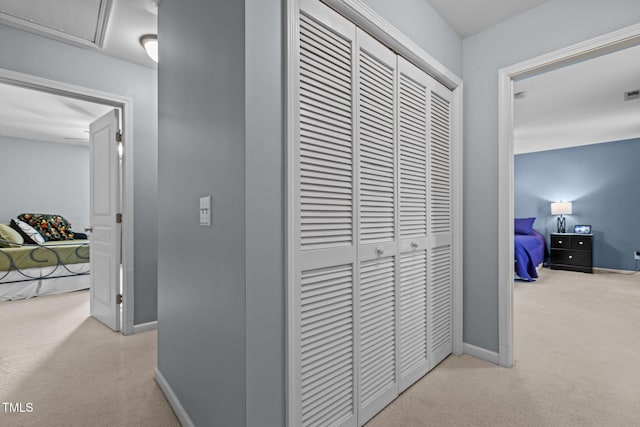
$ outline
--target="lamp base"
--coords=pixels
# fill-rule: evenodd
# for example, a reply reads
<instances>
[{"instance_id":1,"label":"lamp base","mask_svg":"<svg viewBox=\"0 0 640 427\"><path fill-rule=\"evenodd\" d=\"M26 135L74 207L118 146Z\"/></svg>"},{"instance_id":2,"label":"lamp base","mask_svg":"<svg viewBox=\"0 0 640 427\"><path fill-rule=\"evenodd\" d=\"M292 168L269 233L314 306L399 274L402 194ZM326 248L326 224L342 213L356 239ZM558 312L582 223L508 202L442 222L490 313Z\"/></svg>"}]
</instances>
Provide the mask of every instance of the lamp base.
<instances>
[{"instance_id":1,"label":"lamp base","mask_svg":"<svg viewBox=\"0 0 640 427\"><path fill-rule=\"evenodd\" d=\"M565 233L566 231L566 218L565 218L561 215L557 220L557 232L560 233Z\"/></svg>"}]
</instances>

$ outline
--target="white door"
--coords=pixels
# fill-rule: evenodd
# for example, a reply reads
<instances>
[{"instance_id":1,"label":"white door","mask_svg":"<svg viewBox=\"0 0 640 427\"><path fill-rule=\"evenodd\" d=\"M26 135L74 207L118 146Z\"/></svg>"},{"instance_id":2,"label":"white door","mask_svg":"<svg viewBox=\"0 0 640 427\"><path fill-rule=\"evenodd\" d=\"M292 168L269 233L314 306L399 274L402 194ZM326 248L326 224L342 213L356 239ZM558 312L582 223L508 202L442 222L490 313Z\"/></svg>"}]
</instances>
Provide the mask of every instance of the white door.
<instances>
[{"instance_id":1,"label":"white door","mask_svg":"<svg viewBox=\"0 0 640 427\"><path fill-rule=\"evenodd\" d=\"M396 179L396 55L363 31L357 30L358 45L356 97L357 101L358 209L357 217L358 229L358 258L359 262L358 305L359 406L358 419L360 426L398 396L397 359L396 349L397 343L397 242L396 219L397 212Z\"/></svg>"},{"instance_id":2,"label":"white door","mask_svg":"<svg viewBox=\"0 0 640 427\"><path fill-rule=\"evenodd\" d=\"M295 148L296 166L295 173L296 193L295 204L296 310L294 319L297 348L292 362L296 364L295 387L292 395L295 418L290 424L297 426L355 426L357 410L356 377L356 319L357 301L355 297L357 278L355 238L354 149L354 106L352 100L353 65L355 30L353 24L318 2L307 2L308 9L300 14L298 135Z\"/></svg>"},{"instance_id":3,"label":"white door","mask_svg":"<svg viewBox=\"0 0 640 427\"><path fill-rule=\"evenodd\" d=\"M118 218L120 211L119 160L117 134L119 130L118 110L113 110L90 125L90 205L91 227L90 263L91 271L90 298L90 311L91 315L115 331L120 331L120 313L117 298L120 288L121 232L121 222Z\"/></svg>"},{"instance_id":4,"label":"white door","mask_svg":"<svg viewBox=\"0 0 640 427\"><path fill-rule=\"evenodd\" d=\"M429 126L428 113L430 89L430 82L427 74L399 56L398 61L398 102L399 226L399 250L400 254L399 271L399 339L400 391L404 390L428 372L428 302L427 298L428 224L428 164Z\"/></svg>"},{"instance_id":5,"label":"white door","mask_svg":"<svg viewBox=\"0 0 640 427\"><path fill-rule=\"evenodd\" d=\"M434 367L452 352L452 269L453 263L452 230L452 180L451 157L451 91L432 79L432 86L430 108L429 197L429 243L430 247L428 279L429 347L430 370Z\"/></svg>"}]
</instances>

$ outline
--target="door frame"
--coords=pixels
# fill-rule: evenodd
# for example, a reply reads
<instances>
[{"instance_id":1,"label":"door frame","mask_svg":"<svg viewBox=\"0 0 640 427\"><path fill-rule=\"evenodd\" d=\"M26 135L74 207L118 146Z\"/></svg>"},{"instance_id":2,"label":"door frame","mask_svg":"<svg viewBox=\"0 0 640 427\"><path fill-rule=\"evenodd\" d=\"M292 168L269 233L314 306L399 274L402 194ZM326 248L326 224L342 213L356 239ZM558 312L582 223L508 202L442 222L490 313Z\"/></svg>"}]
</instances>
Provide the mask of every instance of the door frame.
<instances>
[{"instance_id":1,"label":"door frame","mask_svg":"<svg viewBox=\"0 0 640 427\"><path fill-rule=\"evenodd\" d=\"M291 427L295 426L294 392L297 379L292 371L296 361L295 320L295 255L296 249L294 220L296 216L295 191L295 164L294 148L296 133L296 106L299 100L296 81L299 54L300 50L298 40L300 3L304 1L318 1L327 5L425 72L452 91L452 156L453 250L452 343L453 355L463 354L463 156L463 80L374 11L361 0L286 0L285 11L286 16L285 63L285 222L285 293L286 301L285 324L285 374L286 424Z\"/></svg>"},{"instance_id":2,"label":"door frame","mask_svg":"<svg viewBox=\"0 0 640 427\"><path fill-rule=\"evenodd\" d=\"M640 24L635 24L616 31L575 44L498 70L499 88L498 100L499 114L499 135L498 182L501 183L498 188L498 254L499 320L499 365L510 368L513 364L513 291L514 273L513 269L514 249L514 172L513 81L569 65L629 47L640 44Z\"/></svg>"},{"instance_id":3,"label":"door frame","mask_svg":"<svg viewBox=\"0 0 640 427\"><path fill-rule=\"evenodd\" d=\"M122 193L122 262L123 274L122 289L123 301L122 334L129 335L135 332L133 323L134 319L134 198L133 163L134 155L133 102L132 98L101 91L0 68L0 83L36 90L47 93L96 103L122 109L122 132L124 144L122 176L123 178Z\"/></svg>"}]
</instances>

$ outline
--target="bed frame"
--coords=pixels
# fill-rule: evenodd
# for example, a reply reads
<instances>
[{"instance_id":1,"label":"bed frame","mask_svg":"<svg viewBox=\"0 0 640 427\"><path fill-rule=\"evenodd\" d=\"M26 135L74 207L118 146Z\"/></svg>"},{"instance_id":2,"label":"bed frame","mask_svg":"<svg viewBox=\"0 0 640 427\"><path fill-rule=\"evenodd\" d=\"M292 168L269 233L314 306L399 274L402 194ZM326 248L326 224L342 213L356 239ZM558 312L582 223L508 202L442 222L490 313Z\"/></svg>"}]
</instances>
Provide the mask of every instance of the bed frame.
<instances>
[{"instance_id":1,"label":"bed frame","mask_svg":"<svg viewBox=\"0 0 640 427\"><path fill-rule=\"evenodd\" d=\"M20 245L0 239L0 242L11 243L12 247L0 247L0 260L8 264L8 270L0 270L0 301L23 299L39 295L49 295L89 288L90 269L89 265L89 242L81 242L76 245L65 244L35 245L24 244ZM17 248L28 248L27 256L36 267L20 268L14 257ZM71 246L77 262L66 264L56 249L62 247L68 248ZM21 257L26 256L22 250Z\"/></svg>"}]
</instances>

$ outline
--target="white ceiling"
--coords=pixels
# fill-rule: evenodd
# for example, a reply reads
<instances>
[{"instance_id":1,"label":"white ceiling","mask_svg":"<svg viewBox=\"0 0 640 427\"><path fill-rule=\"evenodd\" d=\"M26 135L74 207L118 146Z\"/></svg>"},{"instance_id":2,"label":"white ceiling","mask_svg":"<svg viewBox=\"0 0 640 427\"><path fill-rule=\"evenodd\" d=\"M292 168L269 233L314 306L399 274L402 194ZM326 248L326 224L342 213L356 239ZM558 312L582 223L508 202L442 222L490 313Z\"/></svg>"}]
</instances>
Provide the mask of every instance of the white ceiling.
<instances>
[{"instance_id":1,"label":"white ceiling","mask_svg":"<svg viewBox=\"0 0 640 427\"><path fill-rule=\"evenodd\" d=\"M482 31L498 23L545 3L550 0L432 0L428 0L432 6L449 24L454 30L464 38Z\"/></svg>"},{"instance_id":2,"label":"white ceiling","mask_svg":"<svg viewBox=\"0 0 640 427\"><path fill-rule=\"evenodd\" d=\"M88 132L90 123L108 112L112 107L55 95L33 90L5 84L0 84L0 127L2 135L12 137L44 141L84 145L88 145L89 136Z\"/></svg>"},{"instance_id":3,"label":"white ceiling","mask_svg":"<svg viewBox=\"0 0 640 427\"><path fill-rule=\"evenodd\" d=\"M640 48L633 48L519 81L515 83L515 91L528 90L528 97L516 101L515 128L516 152L526 152L630 138L640 136L640 101L622 102L623 91L640 89ZM87 139L88 124L106 111L108 107L4 85L0 85L0 133L11 136L59 142L76 142ZM111 8L102 53L152 68L157 66L145 53L138 40L143 34L157 34L157 0L111 0ZM27 20L63 30L89 40L100 27L96 14L98 6L110 0L0 0L0 8L9 14L19 15ZM549 0L427 0L462 37L471 35L542 4ZM608 61L617 61L607 67Z\"/></svg>"},{"instance_id":4,"label":"white ceiling","mask_svg":"<svg viewBox=\"0 0 640 427\"><path fill-rule=\"evenodd\" d=\"M514 150L516 154L628 139L640 137L640 99L624 101L624 92L640 89L640 46L636 46L518 81L514 82L514 93L526 91L526 98L514 100Z\"/></svg>"},{"instance_id":5,"label":"white ceiling","mask_svg":"<svg viewBox=\"0 0 640 427\"><path fill-rule=\"evenodd\" d=\"M140 37L147 34L157 34L157 19L158 9L157 4L159 0L114 0L104 45L104 53L109 55L152 68L157 68L157 64L149 58L139 42Z\"/></svg>"},{"instance_id":6,"label":"white ceiling","mask_svg":"<svg viewBox=\"0 0 640 427\"><path fill-rule=\"evenodd\" d=\"M147 56L139 41L140 37L147 34L157 34L157 4L159 0L0 0L0 23L16 27L78 46L97 50L102 53L155 69L157 64ZM106 19L106 30L103 24Z\"/></svg>"},{"instance_id":7,"label":"white ceiling","mask_svg":"<svg viewBox=\"0 0 640 427\"><path fill-rule=\"evenodd\" d=\"M30 0L26 1L6 0L0 0L0 13L6 14L8 18L14 18L31 24L44 26L49 29L59 31L92 42L96 42L96 31L99 21L102 0L63 0ZM68 14L69 9L74 11L73 20Z\"/></svg>"}]
</instances>

